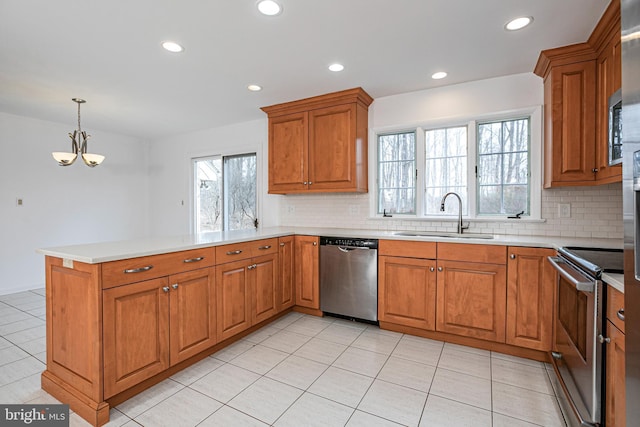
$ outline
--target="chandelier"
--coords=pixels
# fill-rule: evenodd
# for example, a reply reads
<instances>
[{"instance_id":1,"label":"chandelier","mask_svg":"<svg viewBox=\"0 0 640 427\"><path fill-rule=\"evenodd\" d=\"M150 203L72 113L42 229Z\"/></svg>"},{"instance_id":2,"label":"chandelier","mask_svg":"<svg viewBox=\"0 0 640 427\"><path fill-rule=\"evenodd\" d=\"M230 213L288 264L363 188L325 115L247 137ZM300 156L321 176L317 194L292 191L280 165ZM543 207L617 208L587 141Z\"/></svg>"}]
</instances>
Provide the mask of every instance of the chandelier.
<instances>
[{"instance_id":1,"label":"chandelier","mask_svg":"<svg viewBox=\"0 0 640 427\"><path fill-rule=\"evenodd\" d=\"M72 98L72 100L78 104L78 129L68 134L72 141L72 152L53 152L52 154L53 158L57 161L60 166L68 166L74 163L79 152L85 164L90 167L94 167L102 163L105 158L103 155L87 153L87 141L90 136L86 132L81 130L80 117L80 105L86 102L85 100L77 98Z\"/></svg>"}]
</instances>

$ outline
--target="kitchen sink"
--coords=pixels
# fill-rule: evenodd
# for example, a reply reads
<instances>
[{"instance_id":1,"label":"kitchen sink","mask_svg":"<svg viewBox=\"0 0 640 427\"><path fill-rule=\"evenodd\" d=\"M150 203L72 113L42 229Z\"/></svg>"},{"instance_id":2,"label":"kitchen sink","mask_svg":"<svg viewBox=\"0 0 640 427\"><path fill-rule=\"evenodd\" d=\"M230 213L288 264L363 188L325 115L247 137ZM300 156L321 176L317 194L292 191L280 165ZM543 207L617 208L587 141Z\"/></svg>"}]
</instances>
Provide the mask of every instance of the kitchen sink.
<instances>
[{"instance_id":1,"label":"kitchen sink","mask_svg":"<svg viewBox=\"0 0 640 427\"><path fill-rule=\"evenodd\" d=\"M431 237L454 238L481 239L492 239L495 237L491 234L469 233L461 233L445 232L397 232L393 234L397 236L418 237Z\"/></svg>"}]
</instances>

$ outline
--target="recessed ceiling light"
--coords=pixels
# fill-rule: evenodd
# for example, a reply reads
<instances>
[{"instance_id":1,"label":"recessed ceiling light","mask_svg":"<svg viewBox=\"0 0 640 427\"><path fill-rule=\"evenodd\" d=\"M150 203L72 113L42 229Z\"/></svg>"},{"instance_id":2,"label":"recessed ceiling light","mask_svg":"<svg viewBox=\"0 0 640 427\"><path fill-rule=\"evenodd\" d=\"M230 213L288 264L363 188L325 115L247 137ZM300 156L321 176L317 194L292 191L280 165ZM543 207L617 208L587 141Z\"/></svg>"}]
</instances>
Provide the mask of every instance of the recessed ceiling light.
<instances>
[{"instance_id":1,"label":"recessed ceiling light","mask_svg":"<svg viewBox=\"0 0 640 427\"><path fill-rule=\"evenodd\" d=\"M337 72L344 70L344 66L343 65L338 63L333 63L335 64L332 64L328 67L330 71Z\"/></svg>"},{"instance_id":2,"label":"recessed ceiling light","mask_svg":"<svg viewBox=\"0 0 640 427\"><path fill-rule=\"evenodd\" d=\"M251 91L257 92L262 90L262 87L258 85L254 84L251 84L247 86L247 89Z\"/></svg>"},{"instance_id":3,"label":"recessed ceiling light","mask_svg":"<svg viewBox=\"0 0 640 427\"><path fill-rule=\"evenodd\" d=\"M446 74L448 73L440 71L442 72L437 72L431 75L432 79L436 79L436 80L445 78L448 75Z\"/></svg>"},{"instance_id":4,"label":"recessed ceiling light","mask_svg":"<svg viewBox=\"0 0 640 427\"><path fill-rule=\"evenodd\" d=\"M170 52L177 53L182 52L184 49L181 45L175 42L171 41L166 41L162 43L162 47L168 51Z\"/></svg>"},{"instance_id":5,"label":"recessed ceiling light","mask_svg":"<svg viewBox=\"0 0 640 427\"><path fill-rule=\"evenodd\" d=\"M283 9L281 5L277 2L273 0L260 0L257 4L258 10L263 14L268 16L272 16L279 15Z\"/></svg>"},{"instance_id":6,"label":"recessed ceiling light","mask_svg":"<svg viewBox=\"0 0 640 427\"><path fill-rule=\"evenodd\" d=\"M533 18L531 17L519 17L510 21L505 25L505 29L509 30L510 31L515 31L523 28L527 26L533 22Z\"/></svg>"}]
</instances>

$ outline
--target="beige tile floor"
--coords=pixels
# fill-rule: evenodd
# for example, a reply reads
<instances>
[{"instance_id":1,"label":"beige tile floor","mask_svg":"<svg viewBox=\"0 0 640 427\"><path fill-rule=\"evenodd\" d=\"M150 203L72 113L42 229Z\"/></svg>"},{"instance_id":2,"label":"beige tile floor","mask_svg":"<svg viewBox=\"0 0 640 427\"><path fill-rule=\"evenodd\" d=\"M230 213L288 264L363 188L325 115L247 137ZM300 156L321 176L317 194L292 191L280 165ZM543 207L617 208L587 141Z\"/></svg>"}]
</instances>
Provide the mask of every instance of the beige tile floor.
<instances>
[{"instance_id":1,"label":"beige tile floor","mask_svg":"<svg viewBox=\"0 0 640 427\"><path fill-rule=\"evenodd\" d=\"M565 426L549 379L548 366L538 362L382 330L373 326L327 317L321 318L291 313L166 380L111 410L109 426L278 426L472 426L476 427ZM56 403L55 399L40 389L40 374L46 365L44 289L0 296L0 403ZM89 425L75 414L71 414L71 426Z\"/></svg>"}]
</instances>

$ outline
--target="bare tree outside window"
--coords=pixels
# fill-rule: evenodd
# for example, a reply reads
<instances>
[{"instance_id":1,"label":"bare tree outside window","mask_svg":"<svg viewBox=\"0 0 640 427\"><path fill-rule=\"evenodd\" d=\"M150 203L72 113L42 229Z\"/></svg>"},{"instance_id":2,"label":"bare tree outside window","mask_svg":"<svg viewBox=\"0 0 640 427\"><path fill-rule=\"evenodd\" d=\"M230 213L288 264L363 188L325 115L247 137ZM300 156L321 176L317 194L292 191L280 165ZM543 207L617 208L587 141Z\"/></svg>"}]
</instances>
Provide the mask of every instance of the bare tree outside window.
<instances>
[{"instance_id":1,"label":"bare tree outside window","mask_svg":"<svg viewBox=\"0 0 640 427\"><path fill-rule=\"evenodd\" d=\"M457 200L450 198L446 201L446 206L445 214L439 210L442 197L449 192L456 192L462 198L463 215L468 215L467 163L467 126L459 126L425 131L425 204L424 208L427 215L445 215L458 214ZM450 203L457 206L449 207Z\"/></svg>"},{"instance_id":2,"label":"bare tree outside window","mask_svg":"<svg viewBox=\"0 0 640 427\"><path fill-rule=\"evenodd\" d=\"M416 149L415 132L378 135L378 213L416 214L416 172L415 157Z\"/></svg>"},{"instance_id":3,"label":"bare tree outside window","mask_svg":"<svg viewBox=\"0 0 640 427\"><path fill-rule=\"evenodd\" d=\"M256 153L233 156L222 156L194 159L194 168L195 176L194 188L195 192L194 197L195 230L197 233L214 231L248 229L254 227L257 216L256 203Z\"/></svg>"},{"instance_id":4,"label":"bare tree outside window","mask_svg":"<svg viewBox=\"0 0 640 427\"><path fill-rule=\"evenodd\" d=\"M478 124L478 164L477 168L478 202L478 214L483 215L515 214L523 211L525 216L530 214L529 180L530 175L529 156L530 133L529 128L529 118L500 121Z\"/></svg>"}]
</instances>

